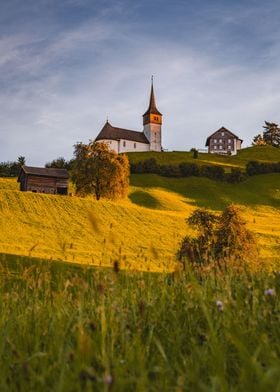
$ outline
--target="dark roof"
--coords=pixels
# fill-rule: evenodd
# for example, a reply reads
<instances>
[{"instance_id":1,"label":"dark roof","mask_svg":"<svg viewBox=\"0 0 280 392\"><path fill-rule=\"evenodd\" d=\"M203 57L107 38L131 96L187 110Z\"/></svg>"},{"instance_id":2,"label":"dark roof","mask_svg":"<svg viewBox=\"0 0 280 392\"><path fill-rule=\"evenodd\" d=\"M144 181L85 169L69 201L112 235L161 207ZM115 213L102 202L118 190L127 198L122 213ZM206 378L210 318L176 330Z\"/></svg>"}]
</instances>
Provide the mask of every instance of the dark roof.
<instances>
[{"instance_id":1,"label":"dark roof","mask_svg":"<svg viewBox=\"0 0 280 392\"><path fill-rule=\"evenodd\" d=\"M206 144L204 145L209 146L209 142L210 140L216 133L221 132L221 131L230 133L233 137L241 141L242 144L243 140L241 139L236 135L232 132L226 128L224 127L222 127L216 131L207 138L206 143Z\"/></svg>"},{"instance_id":2,"label":"dark roof","mask_svg":"<svg viewBox=\"0 0 280 392\"><path fill-rule=\"evenodd\" d=\"M102 140L118 140L123 139L142 143L149 144L149 142L143 132L141 132L114 127L107 121L100 132L99 133L96 138L95 141Z\"/></svg>"},{"instance_id":3,"label":"dark roof","mask_svg":"<svg viewBox=\"0 0 280 392\"><path fill-rule=\"evenodd\" d=\"M162 115L158 110L156 106L155 99L154 91L153 87L153 83L152 82L151 89L150 100L148 109L147 110L143 115L144 116L148 114L153 114Z\"/></svg>"},{"instance_id":4,"label":"dark roof","mask_svg":"<svg viewBox=\"0 0 280 392\"><path fill-rule=\"evenodd\" d=\"M44 177L53 177L65 179L68 179L68 173L66 169L48 168L44 168L25 166L26 165L22 166L18 177L18 182L20 178L22 174L22 173L27 174Z\"/></svg>"}]
</instances>

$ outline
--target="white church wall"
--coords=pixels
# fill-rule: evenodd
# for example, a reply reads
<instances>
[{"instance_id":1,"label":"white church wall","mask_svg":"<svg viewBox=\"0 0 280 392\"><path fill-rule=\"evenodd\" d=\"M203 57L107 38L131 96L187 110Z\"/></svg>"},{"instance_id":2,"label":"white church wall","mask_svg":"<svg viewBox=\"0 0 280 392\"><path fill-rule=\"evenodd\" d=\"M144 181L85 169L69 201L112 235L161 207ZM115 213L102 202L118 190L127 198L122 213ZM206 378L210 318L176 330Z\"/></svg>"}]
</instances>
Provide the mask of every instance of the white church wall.
<instances>
[{"instance_id":1,"label":"white church wall","mask_svg":"<svg viewBox=\"0 0 280 392\"><path fill-rule=\"evenodd\" d=\"M97 142L103 142L107 143L110 149L115 151L116 153L135 152L143 152L150 151L150 145L145 143L130 141L124 139L118 140L120 141L113 140L103 139L105 140L100 140Z\"/></svg>"},{"instance_id":2,"label":"white church wall","mask_svg":"<svg viewBox=\"0 0 280 392\"><path fill-rule=\"evenodd\" d=\"M150 146L149 144L132 141L121 139L119 142L119 153L132 152L143 152L148 151L150 150Z\"/></svg>"}]
</instances>

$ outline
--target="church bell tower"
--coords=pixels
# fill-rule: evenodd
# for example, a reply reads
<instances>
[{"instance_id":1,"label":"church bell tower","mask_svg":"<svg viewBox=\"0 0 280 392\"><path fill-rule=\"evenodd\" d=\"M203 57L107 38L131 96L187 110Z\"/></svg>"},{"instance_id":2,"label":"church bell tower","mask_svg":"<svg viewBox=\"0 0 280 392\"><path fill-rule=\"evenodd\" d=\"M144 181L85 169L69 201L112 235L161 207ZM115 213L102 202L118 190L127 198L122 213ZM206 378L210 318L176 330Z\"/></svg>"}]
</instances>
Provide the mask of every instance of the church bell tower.
<instances>
[{"instance_id":1,"label":"church bell tower","mask_svg":"<svg viewBox=\"0 0 280 392\"><path fill-rule=\"evenodd\" d=\"M151 86L150 101L149 106L147 110L143 116L143 124L144 128L143 132L150 143L150 151L156 151L161 152L162 150L161 140L161 136L162 114L158 110L156 106L154 91L153 84L153 76L152 78Z\"/></svg>"}]
</instances>

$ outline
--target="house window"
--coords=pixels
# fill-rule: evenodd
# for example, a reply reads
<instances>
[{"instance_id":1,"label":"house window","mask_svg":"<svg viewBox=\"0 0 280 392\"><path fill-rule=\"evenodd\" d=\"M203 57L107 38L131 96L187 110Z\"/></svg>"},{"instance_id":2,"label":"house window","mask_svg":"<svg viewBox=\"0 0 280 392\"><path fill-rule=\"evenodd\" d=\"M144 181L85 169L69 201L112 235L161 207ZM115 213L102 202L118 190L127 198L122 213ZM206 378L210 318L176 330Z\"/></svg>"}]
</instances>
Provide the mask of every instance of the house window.
<instances>
[{"instance_id":1,"label":"house window","mask_svg":"<svg viewBox=\"0 0 280 392\"><path fill-rule=\"evenodd\" d=\"M230 145L232 141L231 140L230 138L228 141L228 142Z\"/></svg>"},{"instance_id":2,"label":"house window","mask_svg":"<svg viewBox=\"0 0 280 392\"><path fill-rule=\"evenodd\" d=\"M224 141L221 139L219 139L219 142L222 143Z\"/></svg>"},{"instance_id":3,"label":"house window","mask_svg":"<svg viewBox=\"0 0 280 392\"><path fill-rule=\"evenodd\" d=\"M134 143L134 149L136 149L136 143Z\"/></svg>"},{"instance_id":4,"label":"house window","mask_svg":"<svg viewBox=\"0 0 280 392\"><path fill-rule=\"evenodd\" d=\"M123 147L126 147L126 141L123 141Z\"/></svg>"},{"instance_id":5,"label":"house window","mask_svg":"<svg viewBox=\"0 0 280 392\"><path fill-rule=\"evenodd\" d=\"M217 146L215 144L214 149L217 149Z\"/></svg>"},{"instance_id":6,"label":"house window","mask_svg":"<svg viewBox=\"0 0 280 392\"><path fill-rule=\"evenodd\" d=\"M217 143L217 139L214 139L214 143Z\"/></svg>"},{"instance_id":7,"label":"house window","mask_svg":"<svg viewBox=\"0 0 280 392\"><path fill-rule=\"evenodd\" d=\"M223 148L223 146L220 145L219 148L221 151Z\"/></svg>"},{"instance_id":8,"label":"house window","mask_svg":"<svg viewBox=\"0 0 280 392\"><path fill-rule=\"evenodd\" d=\"M228 146L228 150L231 150L231 146L229 144Z\"/></svg>"},{"instance_id":9,"label":"house window","mask_svg":"<svg viewBox=\"0 0 280 392\"><path fill-rule=\"evenodd\" d=\"M224 132L223 133L222 131L221 136L224 136Z\"/></svg>"}]
</instances>

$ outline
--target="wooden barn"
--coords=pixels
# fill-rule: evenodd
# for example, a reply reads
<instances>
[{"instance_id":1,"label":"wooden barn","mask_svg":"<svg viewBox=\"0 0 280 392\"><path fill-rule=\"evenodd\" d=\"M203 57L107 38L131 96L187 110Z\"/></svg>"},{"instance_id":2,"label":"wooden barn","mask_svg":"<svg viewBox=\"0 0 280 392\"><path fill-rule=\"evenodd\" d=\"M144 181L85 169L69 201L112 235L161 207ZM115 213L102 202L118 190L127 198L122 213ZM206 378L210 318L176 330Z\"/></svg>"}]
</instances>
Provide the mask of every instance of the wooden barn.
<instances>
[{"instance_id":1,"label":"wooden barn","mask_svg":"<svg viewBox=\"0 0 280 392\"><path fill-rule=\"evenodd\" d=\"M68 193L68 174L66 169L46 168L42 168L26 166L24 165L21 169L17 180L20 184L20 191L28 191L41 193L67 195Z\"/></svg>"}]
</instances>

